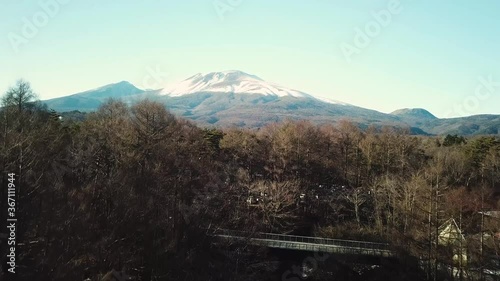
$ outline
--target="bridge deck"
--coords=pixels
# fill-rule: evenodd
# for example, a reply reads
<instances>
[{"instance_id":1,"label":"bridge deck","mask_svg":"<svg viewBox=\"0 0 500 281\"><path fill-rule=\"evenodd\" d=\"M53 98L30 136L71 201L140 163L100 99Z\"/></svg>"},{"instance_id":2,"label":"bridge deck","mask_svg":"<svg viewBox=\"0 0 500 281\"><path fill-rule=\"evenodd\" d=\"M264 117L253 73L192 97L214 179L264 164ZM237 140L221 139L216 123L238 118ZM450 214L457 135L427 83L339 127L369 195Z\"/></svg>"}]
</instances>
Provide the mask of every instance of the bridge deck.
<instances>
[{"instance_id":1,"label":"bridge deck","mask_svg":"<svg viewBox=\"0 0 500 281\"><path fill-rule=\"evenodd\" d=\"M395 254L387 243L378 243L362 241L344 240L315 237L298 236L268 233L250 233L241 231L225 230L218 230L212 235L219 237L230 239L246 240L252 244L266 246L272 248L276 248L296 250L321 252L325 252L339 254L358 255L384 257L393 257Z\"/></svg>"}]
</instances>

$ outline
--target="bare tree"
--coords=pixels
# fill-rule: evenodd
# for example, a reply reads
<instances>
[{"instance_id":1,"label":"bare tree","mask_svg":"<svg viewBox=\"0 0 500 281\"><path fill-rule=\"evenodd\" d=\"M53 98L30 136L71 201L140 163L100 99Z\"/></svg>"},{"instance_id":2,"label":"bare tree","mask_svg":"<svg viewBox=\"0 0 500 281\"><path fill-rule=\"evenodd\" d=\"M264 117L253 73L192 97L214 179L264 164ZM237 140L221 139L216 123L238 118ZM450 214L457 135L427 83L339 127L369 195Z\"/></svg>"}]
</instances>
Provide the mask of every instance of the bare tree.
<instances>
[{"instance_id":1,"label":"bare tree","mask_svg":"<svg viewBox=\"0 0 500 281\"><path fill-rule=\"evenodd\" d=\"M284 181L280 182L274 181L256 181L251 187L251 192L261 195L261 201L258 205L258 208L262 216L263 221L267 227L272 229L276 228L279 230L288 230L297 217L295 212L297 208L296 205L300 194L299 189L299 182L295 181Z\"/></svg>"},{"instance_id":2,"label":"bare tree","mask_svg":"<svg viewBox=\"0 0 500 281\"><path fill-rule=\"evenodd\" d=\"M30 83L22 79L21 79L16 82L16 85L10 88L2 99L2 106L7 107L14 106L18 111L19 114L25 109L28 103L33 101L38 97L33 91L31 87Z\"/></svg>"},{"instance_id":3,"label":"bare tree","mask_svg":"<svg viewBox=\"0 0 500 281\"><path fill-rule=\"evenodd\" d=\"M360 186L360 179L362 159L362 155L360 147L360 143L362 139L363 135L359 128L349 121L345 120L341 120L338 127L338 145L340 149L343 160L343 167L344 179L354 186Z\"/></svg>"},{"instance_id":4,"label":"bare tree","mask_svg":"<svg viewBox=\"0 0 500 281\"><path fill-rule=\"evenodd\" d=\"M365 189L361 187L357 187L350 190L346 192L343 196L352 206L354 210L356 221L358 225L359 228L361 228L360 209L365 202L367 201L368 197L368 195Z\"/></svg>"}]
</instances>

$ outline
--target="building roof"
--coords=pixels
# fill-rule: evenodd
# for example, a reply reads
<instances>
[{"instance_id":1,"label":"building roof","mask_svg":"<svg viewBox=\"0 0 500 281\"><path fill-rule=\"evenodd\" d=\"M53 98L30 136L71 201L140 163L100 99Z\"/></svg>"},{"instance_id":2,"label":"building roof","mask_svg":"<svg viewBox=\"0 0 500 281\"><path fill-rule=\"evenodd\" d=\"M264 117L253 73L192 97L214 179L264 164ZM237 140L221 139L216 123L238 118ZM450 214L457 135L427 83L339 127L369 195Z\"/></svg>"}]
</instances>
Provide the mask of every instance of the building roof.
<instances>
[{"instance_id":1,"label":"building roof","mask_svg":"<svg viewBox=\"0 0 500 281\"><path fill-rule=\"evenodd\" d=\"M465 238L461 230L455 220L453 218L448 220L444 223L438 228L439 236L439 244L450 244L456 242L464 241L466 239Z\"/></svg>"},{"instance_id":2,"label":"building roof","mask_svg":"<svg viewBox=\"0 0 500 281\"><path fill-rule=\"evenodd\" d=\"M500 218L500 211L487 211L485 212L479 212L479 214L485 214L483 215L488 216L494 218Z\"/></svg>"}]
</instances>

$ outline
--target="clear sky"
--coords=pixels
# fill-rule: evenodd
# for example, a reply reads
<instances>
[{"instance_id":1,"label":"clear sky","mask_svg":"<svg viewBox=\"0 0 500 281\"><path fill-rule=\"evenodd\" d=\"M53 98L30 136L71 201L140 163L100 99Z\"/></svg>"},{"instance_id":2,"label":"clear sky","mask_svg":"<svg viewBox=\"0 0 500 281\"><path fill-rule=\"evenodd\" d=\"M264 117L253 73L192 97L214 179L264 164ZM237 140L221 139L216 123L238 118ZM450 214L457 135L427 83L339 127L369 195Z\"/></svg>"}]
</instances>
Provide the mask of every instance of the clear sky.
<instances>
[{"instance_id":1,"label":"clear sky","mask_svg":"<svg viewBox=\"0 0 500 281\"><path fill-rule=\"evenodd\" d=\"M424 107L441 118L486 113L500 114L500 0L471 1L467 0L303 0L194 0L136 1L60 0L22 1L0 0L0 91L4 91L19 78L28 79L42 100L70 94L125 80L140 88L159 87L178 82L195 74L236 69L259 76L265 80L312 94L386 112L408 107Z\"/></svg>"}]
</instances>

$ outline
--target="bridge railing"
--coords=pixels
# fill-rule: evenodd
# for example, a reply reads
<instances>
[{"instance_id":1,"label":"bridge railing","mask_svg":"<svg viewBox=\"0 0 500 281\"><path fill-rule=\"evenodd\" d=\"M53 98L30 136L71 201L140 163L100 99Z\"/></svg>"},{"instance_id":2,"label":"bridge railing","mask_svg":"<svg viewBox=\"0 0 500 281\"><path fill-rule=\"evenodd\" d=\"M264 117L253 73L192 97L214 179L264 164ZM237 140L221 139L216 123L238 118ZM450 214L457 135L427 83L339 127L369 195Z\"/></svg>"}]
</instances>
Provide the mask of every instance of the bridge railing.
<instances>
[{"instance_id":1,"label":"bridge railing","mask_svg":"<svg viewBox=\"0 0 500 281\"><path fill-rule=\"evenodd\" d=\"M243 231L221 229L214 232L214 234L218 235L222 235L234 237L239 238L248 238L270 240L289 242L295 242L312 244L325 245L344 247L359 248L374 250L389 251L391 250L390 246L386 243L368 242L364 241L348 240L315 237L301 236L280 234L268 233L257 232L255 233L251 233Z\"/></svg>"},{"instance_id":2,"label":"bridge railing","mask_svg":"<svg viewBox=\"0 0 500 281\"><path fill-rule=\"evenodd\" d=\"M222 229L214 232L215 235L222 235L237 238L247 238L268 240L290 242L294 242L312 244L334 246L350 248L359 248L372 250L387 251L391 251L390 245L386 243L368 242L364 241L348 240L335 239L315 237L300 236L257 232L253 233L243 231L229 230L222 230Z\"/></svg>"}]
</instances>

